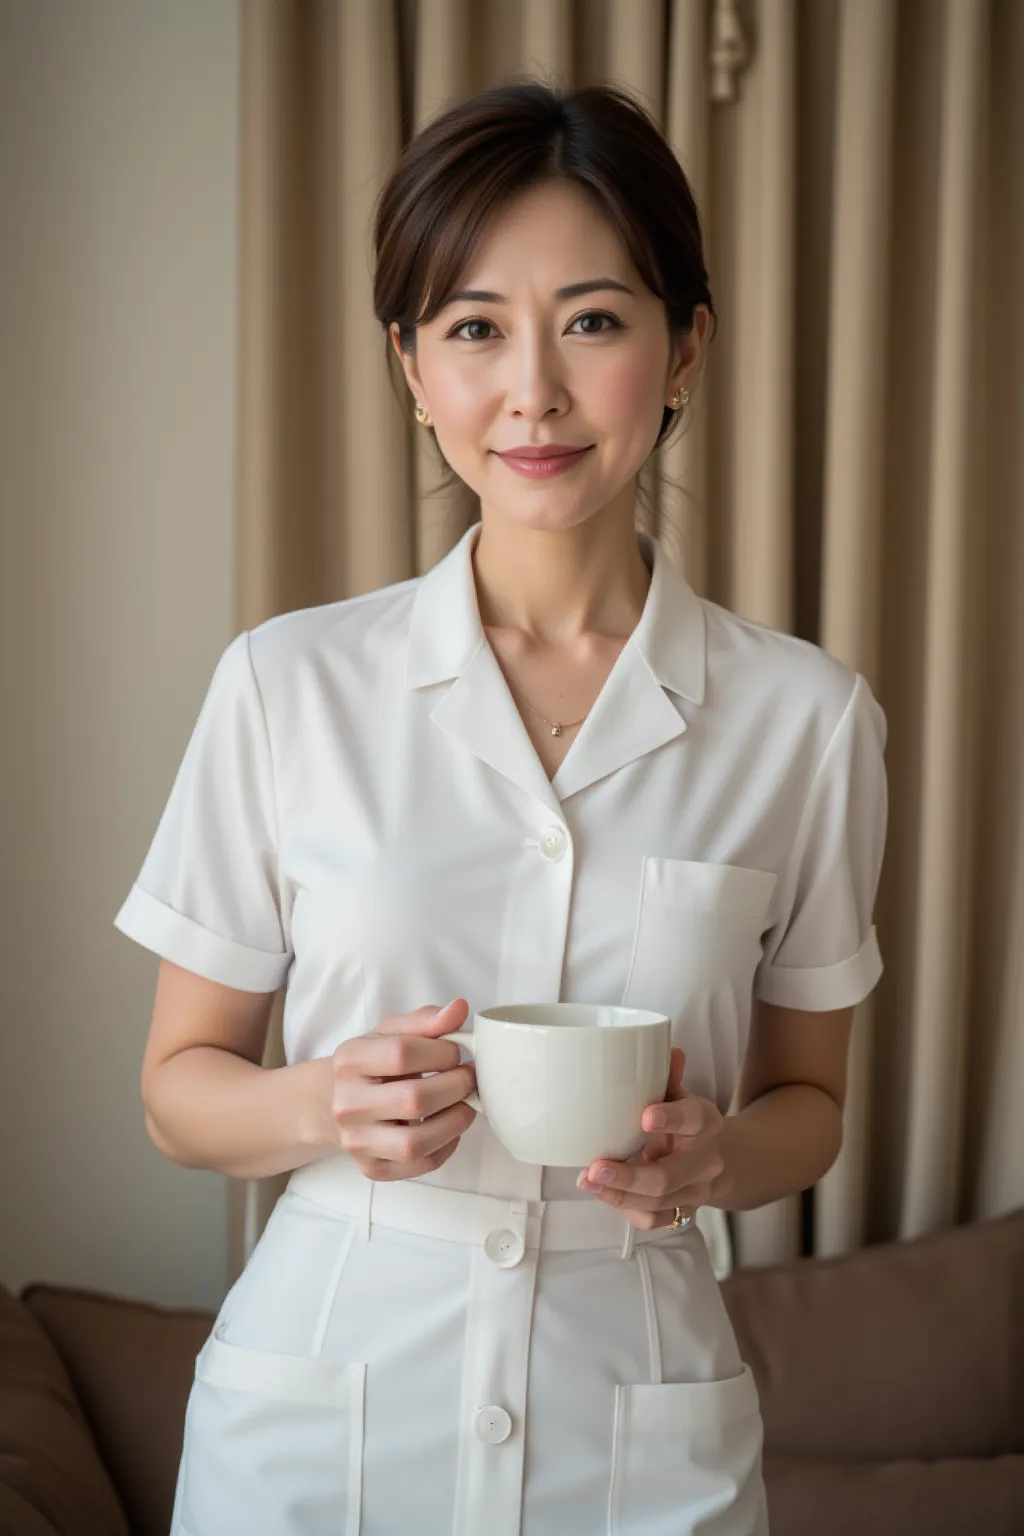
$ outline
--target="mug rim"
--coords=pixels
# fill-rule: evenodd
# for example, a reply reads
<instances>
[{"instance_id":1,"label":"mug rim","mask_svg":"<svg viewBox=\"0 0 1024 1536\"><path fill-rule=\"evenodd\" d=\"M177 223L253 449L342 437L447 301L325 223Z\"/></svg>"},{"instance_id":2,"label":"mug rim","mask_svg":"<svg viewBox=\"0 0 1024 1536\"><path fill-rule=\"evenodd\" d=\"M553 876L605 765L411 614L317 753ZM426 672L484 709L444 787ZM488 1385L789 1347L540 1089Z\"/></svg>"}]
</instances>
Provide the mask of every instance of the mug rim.
<instances>
[{"instance_id":1,"label":"mug rim","mask_svg":"<svg viewBox=\"0 0 1024 1536\"><path fill-rule=\"evenodd\" d=\"M557 1019L543 1020L515 1017L516 1013L527 1013L534 1010L552 1010L566 1014L579 1010L601 1009L615 1015L610 1023L583 1023L573 1026L578 1030L601 1031L670 1025L670 1018L663 1013L652 1010L621 1005L561 1002L496 1004L487 1008L475 1010L474 1018L505 1024L514 1029L543 1031L565 1027Z\"/></svg>"}]
</instances>

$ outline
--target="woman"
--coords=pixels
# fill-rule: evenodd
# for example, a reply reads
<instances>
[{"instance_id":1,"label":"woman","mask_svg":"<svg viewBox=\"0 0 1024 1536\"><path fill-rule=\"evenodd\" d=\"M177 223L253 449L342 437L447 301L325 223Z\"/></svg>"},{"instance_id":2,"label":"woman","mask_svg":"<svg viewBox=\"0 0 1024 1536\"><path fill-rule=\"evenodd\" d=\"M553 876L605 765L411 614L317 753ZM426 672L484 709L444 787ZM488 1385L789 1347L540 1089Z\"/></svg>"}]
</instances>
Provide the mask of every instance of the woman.
<instances>
[{"instance_id":1,"label":"woman","mask_svg":"<svg viewBox=\"0 0 1024 1536\"><path fill-rule=\"evenodd\" d=\"M703 361L713 311L694 200L681 168L647 114L610 87L565 94L525 82L480 94L433 121L408 148L377 204L375 306L424 426L480 502L481 517L426 576L273 619L236 638L223 653L149 853L116 926L163 957L141 1082L151 1137L174 1161L246 1178L295 1171L197 1359L175 1501L175 1536L682 1536L762 1536L767 1529L757 1394L731 1328L693 1211L750 1209L812 1185L838 1154L852 1006L875 986L881 967L871 917L885 834L884 717L863 679L812 645L743 620L698 597L634 519L637 473L683 409ZM667 1101L646 1111L643 1155L578 1171L515 1163L464 1101L475 1075L445 1035L494 1002L559 1000L630 1004L668 1013L675 1045ZM260 1067L272 994L284 983L286 1067Z\"/></svg>"}]
</instances>

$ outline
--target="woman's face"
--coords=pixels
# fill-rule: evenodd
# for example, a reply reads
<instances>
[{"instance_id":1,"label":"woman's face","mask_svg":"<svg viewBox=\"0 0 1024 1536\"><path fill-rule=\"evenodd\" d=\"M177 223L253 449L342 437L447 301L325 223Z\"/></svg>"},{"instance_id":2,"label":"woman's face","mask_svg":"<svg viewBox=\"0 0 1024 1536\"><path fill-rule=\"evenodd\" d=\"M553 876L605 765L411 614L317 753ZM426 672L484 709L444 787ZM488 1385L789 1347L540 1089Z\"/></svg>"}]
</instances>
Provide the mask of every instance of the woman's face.
<instances>
[{"instance_id":1,"label":"woman's face","mask_svg":"<svg viewBox=\"0 0 1024 1536\"><path fill-rule=\"evenodd\" d=\"M708 317L706 306L697 306L692 333L671 352L663 302L646 288L617 233L578 186L552 182L520 193L490 224L456 291L486 291L491 297L453 297L430 323L418 328L416 356L399 354L416 400L428 408L444 459L481 498L482 513L536 529L567 529L614 505L632 518L636 474L654 446L665 408L678 386L692 382ZM586 450L555 475L526 476L498 455L516 447L556 444ZM594 282L594 291L558 296L559 288ZM397 325L390 332L397 350Z\"/></svg>"}]
</instances>

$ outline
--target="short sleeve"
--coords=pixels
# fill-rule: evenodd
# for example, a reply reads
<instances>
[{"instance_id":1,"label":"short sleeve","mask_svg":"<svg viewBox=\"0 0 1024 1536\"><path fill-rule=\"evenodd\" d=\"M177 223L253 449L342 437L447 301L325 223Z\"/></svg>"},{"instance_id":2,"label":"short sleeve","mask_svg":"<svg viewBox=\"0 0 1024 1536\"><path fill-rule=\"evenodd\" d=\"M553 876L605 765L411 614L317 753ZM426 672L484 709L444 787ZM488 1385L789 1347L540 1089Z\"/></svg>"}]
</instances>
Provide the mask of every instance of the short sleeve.
<instances>
[{"instance_id":1,"label":"short sleeve","mask_svg":"<svg viewBox=\"0 0 1024 1536\"><path fill-rule=\"evenodd\" d=\"M872 918L885 841L888 806L884 754L887 732L885 716L861 674L856 674L851 696L815 772L779 888L776 921L763 939L763 955L755 980L755 995L771 1004L808 1011L827 1011L857 1004L875 987L883 969Z\"/></svg>"},{"instance_id":2,"label":"short sleeve","mask_svg":"<svg viewBox=\"0 0 1024 1536\"><path fill-rule=\"evenodd\" d=\"M273 992L282 984L292 958L281 921L273 770L267 727L250 653L249 634L245 630L230 643L219 660L151 844L134 885L113 923L121 933L186 969L229 986L253 992Z\"/></svg>"}]
</instances>

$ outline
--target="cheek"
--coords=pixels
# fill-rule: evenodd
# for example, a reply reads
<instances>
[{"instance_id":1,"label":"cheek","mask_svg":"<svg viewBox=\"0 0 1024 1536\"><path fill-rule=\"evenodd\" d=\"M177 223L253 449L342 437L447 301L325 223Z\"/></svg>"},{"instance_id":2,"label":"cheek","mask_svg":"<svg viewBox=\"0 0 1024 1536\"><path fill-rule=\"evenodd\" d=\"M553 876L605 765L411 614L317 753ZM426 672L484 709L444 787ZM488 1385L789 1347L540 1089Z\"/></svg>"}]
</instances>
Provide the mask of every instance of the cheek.
<instances>
[{"instance_id":1,"label":"cheek","mask_svg":"<svg viewBox=\"0 0 1024 1536\"><path fill-rule=\"evenodd\" d=\"M443 377L433 393L443 402L443 412L445 419L454 424L472 421L481 413L482 401L479 381L452 370Z\"/></svg>"},{"instance_id":2,"label":"cheek","mask_svg":"<svg viewBox=\"0 0 1024 1536\"><path fill-rule=\"evenodd\" d=\"M480 473L475 467L483 444L490 437L490 420L481 390L453 373L443 379L432 397L441 402L440 409L435 412L435 429L442 452L451 466L465 478Z\"/></svg>"},{"instance_id":3,"label":"cheek","mask_svg":"<svg viewBox=\"0 0 1024 1536\"><path fill-rule=\"evenodd\" d=\"M638 431L642 422L645 433L647 416L656 416L661 396L659 385L661 361L652 354L633 354L617 360L605 370L594 376L592 393L595 407L605 421L616 426L619 432L628 421L636 421Z\"/></svg>"},{"instance_id":4,"label":"cheek","mask_svg":"<svg viewBox=\"0 0 1024 1536\"><path fill-rule=\"evenodd\" d=\"M463 424L472 424L482 411L481 370L460 362L458 357L432 357L423 359L421 374L427 396L437 402L443 419L458 433Z\"/></svg>"}]
</instances>

